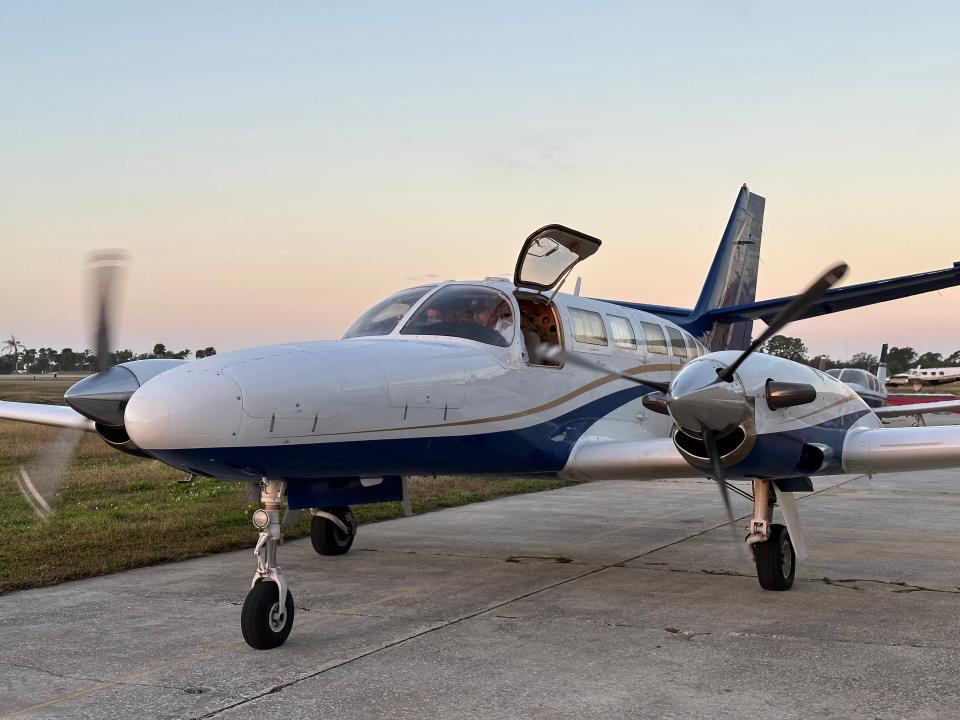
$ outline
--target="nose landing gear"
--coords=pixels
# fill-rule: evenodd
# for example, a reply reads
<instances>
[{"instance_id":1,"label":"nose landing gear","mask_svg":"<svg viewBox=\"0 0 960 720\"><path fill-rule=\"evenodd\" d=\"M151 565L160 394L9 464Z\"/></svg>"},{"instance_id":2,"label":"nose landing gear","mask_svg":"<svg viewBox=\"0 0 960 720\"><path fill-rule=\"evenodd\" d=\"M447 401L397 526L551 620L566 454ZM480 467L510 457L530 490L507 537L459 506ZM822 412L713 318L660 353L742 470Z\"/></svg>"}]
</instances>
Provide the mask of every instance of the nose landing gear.
<instances>
[{"instance_id":1,"label":"nose landing gear","mask_svg":"<svg viewBox=\"0 0 960 720\"><path fill-rule=\"evenodd\" d=\"M286 489L286 482L264 479L260 486L260 500L264 507L254 512L253 521L260 533L254 552L257 559L257 569L242 609L241 626L244 639L254 649L269 649L277 647L285 642L292 628L294 617L294 603L282 570L277 563L277 547L282 538L280 508Z\"/></svg>"},{"instance_id":2,"label":"nose landing gear","mask_svg":"<svg viewBox=\"0 0 960 720\"><path fill-rule=\"evenodd\" d=\"M771 480L753 480L754 513L747 530L746 542L752 551L761 587L767 590L784 591L792 588L796 567L796 554L787 529L784 525L772 524L773 508L776 501Z\"/></svg>"}]
</instances>

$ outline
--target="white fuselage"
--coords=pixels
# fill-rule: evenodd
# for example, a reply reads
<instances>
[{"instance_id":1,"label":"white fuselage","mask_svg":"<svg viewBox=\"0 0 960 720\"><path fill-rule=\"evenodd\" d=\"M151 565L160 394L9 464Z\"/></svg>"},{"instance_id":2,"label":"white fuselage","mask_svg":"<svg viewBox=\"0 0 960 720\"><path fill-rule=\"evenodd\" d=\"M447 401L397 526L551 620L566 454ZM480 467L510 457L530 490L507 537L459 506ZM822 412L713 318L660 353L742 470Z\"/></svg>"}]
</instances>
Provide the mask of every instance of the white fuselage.
<instances>
[{"instance_id":1,"label":"white fuselage","mask_svg":"<svg viewBox=\"0 0 960 720\"><path fill-rule=\"evenodd\" d=\"M401 475L417 473L561 473L579 443L669 438L673 427L670 417L648 411L640 401L652 388L567 363L561 366L537 365L531 339L517 330L504 348L467 338L403 333L407 319L443 285L429 291L387 334L330 341L295 343L226 353L178 366L146 382L130 399L125 414L127 432L138 447L169 464L192 472L224 478L279 477L287 480ZM594 358L607 366L651 381L668 382L684 364L705 351L677 326L642 311L577 296L558 295L552 300L565 350ZM765 363L776 362L779 374L794 373L825 386L825 400L815 407L795 408L768 416L758 408L755 425L761 434L816 427L853 407L860 400L840 383L810 368L755 354L739 372L763 375ZM515 288L502 280L482 283L455 283L468 289L480 285L498 290L512 303L515 318L522 314Z\"/></svg>"}]
</instances>

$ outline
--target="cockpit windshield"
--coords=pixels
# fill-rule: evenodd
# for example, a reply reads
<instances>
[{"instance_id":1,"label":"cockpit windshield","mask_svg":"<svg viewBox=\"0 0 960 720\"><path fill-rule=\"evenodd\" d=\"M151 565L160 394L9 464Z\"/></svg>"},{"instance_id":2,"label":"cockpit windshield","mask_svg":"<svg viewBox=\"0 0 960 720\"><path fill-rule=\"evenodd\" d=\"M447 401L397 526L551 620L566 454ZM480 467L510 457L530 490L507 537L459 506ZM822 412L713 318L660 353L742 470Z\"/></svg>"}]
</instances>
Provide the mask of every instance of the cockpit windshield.
<instances>
[{"instance_id":1,"label":"cockpit windshield","mask_svg":"<svg viewBox=\"0 0 960 720\"><path fill-rule=\"evenodd\" d=\"M450 285L439 290L426 300L400 331L403 335L431 335L459 337L501 347L508 347L513 341L515 329L514 315L511 303L504 294L491 288L468 285Z\"/></svg>"},{"instance_id":2,"label":"cockpit windshield","mask_svg":"<svg viewBox=\"0 0 960 720\"><path fill-rule=\"evenodd\" d=\"M391 333L398 323L416 302L435 286L422 286L401 291L389 297L378 303L364 313L351 325L343 335L344 339L357 337L374 336L382 336Z\"/></svg>"}]
</instances>

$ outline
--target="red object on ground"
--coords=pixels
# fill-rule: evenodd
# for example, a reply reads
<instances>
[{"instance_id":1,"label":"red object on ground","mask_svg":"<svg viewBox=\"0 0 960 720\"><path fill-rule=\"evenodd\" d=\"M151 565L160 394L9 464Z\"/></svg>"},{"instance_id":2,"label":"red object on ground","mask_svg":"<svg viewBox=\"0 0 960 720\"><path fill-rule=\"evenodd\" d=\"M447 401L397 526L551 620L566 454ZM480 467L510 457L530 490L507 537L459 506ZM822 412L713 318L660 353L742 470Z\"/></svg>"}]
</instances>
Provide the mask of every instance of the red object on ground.
<instances>
[{"instance_id":1,"label":"red object on ground","mask_svg":"<svg viewBox=\"0 0 960 720\"><path fill-rule=\"evenodd\" d=\"M891 406L913 404L947 401L960 399L957 395L944 393L937 394L929 393L890 393L887 397L887 404ZM960 413L960 411L954 411L954 413Z\"/></svg>"}]
</instances>

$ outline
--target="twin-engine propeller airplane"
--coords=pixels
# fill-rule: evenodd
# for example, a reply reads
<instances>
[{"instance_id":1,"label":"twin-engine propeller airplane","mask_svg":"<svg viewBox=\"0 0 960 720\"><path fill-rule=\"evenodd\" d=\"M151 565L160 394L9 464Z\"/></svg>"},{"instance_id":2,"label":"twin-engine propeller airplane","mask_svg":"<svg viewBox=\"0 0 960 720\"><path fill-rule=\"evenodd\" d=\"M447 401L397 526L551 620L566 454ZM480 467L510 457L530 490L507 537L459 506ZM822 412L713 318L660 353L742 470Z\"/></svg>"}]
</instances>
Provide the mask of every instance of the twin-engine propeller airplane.
<instances>
[{"instance_id":1,"label":"twin-engine propeller airplane","mask_svg":"<svg viewBox=\"0 0 960 720\"><path fill-rule=\"evenodd\" d=\"M277 559L284 507L312 512L312 545L323 556L348 552L357 530L350 505L403 499L407 474L554 474L579 480L668 478L701 474L717 480L729 511L728 488L746 495L754 504L746 536L764 589L787 590L804 545L793 494L812 490L811 476L836 473L896 471L960 466L960 427L883 428L876 414L846 384L813 368L755 352L760 344L790 321L960 284L960 263L946 270L833 289L847 266L835 266L801 295L755 302L764 200L742 187L696 306L688 309L599 300L557 292L576 264L598 251L600 240L557 224L533 232L522 246L513 281L447 282L400 291L367 310L337 341L296 343L232 352L192 361L142 360L110 367L108 318L117 255L99 255L94 263L98 283L97 372L66 391L67 407L2 402L0 417L67 428L62 439L20 472L20 486L39 513L47 515L79 430L93 431L119 450L154 458L191 474L248 482L259 488L262 509L255 511L257 568L241 614L242 635L254 649L282 645L294 624L294 602ZM768 329L751 344L751 323L760 317ZM730 485L732 479L752 481L752 494ZM779 503L787 527L773 523L773 507Z\"/></svg>"}]
</instances>

